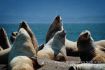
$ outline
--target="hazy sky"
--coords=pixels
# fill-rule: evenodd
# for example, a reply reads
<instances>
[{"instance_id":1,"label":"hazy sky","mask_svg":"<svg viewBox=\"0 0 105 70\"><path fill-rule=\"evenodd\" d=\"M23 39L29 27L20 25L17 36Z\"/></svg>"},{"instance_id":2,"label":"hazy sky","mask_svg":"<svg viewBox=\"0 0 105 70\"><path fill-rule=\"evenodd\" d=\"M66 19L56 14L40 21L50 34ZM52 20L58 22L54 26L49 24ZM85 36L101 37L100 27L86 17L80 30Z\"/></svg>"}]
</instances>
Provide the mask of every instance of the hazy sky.
<instances>
[{"instance_id":1,"label":"hazy sky","mask_svg":"<svg viewBox=\"0 0 105 70\"><path fill-rule=\"evenodd\" d=\"M23 20L25 20L30 23L51 23L55 17L55 16L60 15L61 15L62 18L64 23L105 23L105 0L0 0L0 23L18 23L22 21Z\"/></svg>"}]
</instances>

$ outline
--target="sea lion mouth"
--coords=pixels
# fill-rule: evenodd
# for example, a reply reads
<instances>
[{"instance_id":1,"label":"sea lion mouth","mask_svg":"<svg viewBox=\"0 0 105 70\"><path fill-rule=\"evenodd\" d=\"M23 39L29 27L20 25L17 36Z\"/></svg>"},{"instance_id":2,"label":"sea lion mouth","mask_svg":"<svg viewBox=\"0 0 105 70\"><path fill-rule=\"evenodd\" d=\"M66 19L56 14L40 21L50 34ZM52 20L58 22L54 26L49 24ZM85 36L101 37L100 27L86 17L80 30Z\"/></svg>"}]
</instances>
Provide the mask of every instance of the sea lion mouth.
<instances>
[{"instance_id":1,"label":"sea lion mouth","mask_svg":"<svg viewBox=\"0 0 105 70\"><path fill-rule=\"evenodd\" d=\"M56 20L59 22L63 21L62 20L61 16L58 15L55 19Z\"/></svg>"},{"instance_id":2,"label":"sea lion mouth","mask_svg":"<svg viewBox=\"0 0 105 70\"><path fill-rule=\"evenodd\" d=\"M26 22L22 21L22 23L20 23L19 28L20 30L20 28L24 28L25 29L27 27Z\"/></svg>"}]
</instances>

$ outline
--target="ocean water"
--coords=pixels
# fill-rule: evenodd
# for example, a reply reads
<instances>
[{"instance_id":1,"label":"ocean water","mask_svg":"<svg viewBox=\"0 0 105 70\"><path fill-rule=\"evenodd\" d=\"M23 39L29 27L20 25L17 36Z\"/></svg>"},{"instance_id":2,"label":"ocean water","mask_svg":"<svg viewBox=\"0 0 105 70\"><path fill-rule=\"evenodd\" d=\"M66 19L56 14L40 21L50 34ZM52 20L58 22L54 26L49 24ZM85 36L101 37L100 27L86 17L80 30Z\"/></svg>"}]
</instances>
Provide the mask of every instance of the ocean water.
<instances>
[{"instance_id":1,"label":"ocean water","mask_svg":"<svg viewBox=\"0 0 105 70\"><path fill-rule=\"evenodd\" d=\"M64 24L64 28L67 34L66 36L69 40L76 41L77 40L80 33L84 30L89 30L90 31L92 36L95 41L105 39L105 23L97 24L91 24L93 23L89 24L82 24L78 23L80 24ZM29 24L29 25L34 33L37 39L39 45L45 42L46 32L47 34L48 29L51 24L43 24L39 23L41 24ZM0 24L0 27L4 27L7 33L9 38L10 38L11 33L15 31L17 31L18 27L19 24Z\"/></svg>"}]
</instances>

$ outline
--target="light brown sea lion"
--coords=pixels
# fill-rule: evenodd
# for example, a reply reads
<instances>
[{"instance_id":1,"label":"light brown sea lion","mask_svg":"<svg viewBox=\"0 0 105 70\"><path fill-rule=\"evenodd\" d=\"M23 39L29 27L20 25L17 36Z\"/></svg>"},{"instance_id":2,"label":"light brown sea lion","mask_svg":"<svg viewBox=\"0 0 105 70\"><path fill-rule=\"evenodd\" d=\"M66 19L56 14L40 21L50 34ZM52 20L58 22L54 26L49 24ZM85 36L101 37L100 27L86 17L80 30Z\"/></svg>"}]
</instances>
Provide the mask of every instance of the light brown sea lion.
<instances>
[{"instance_id":1,"label":"light brown sea lion","mask_svg":"<svg viewBox=\"0 0 105 70\"><path fill-rule=\"evenodd\" d=\"M77 46L79 54L81 61L89 61L90 63L90 61L94 63L105 63L105 56L104 52L100 51L99 49L95 48L97 45L95 45L94 41L91 35L90 31L86 30L87 31L82 31L84 32L80 33L80 35L77 41Z\"/></svg>"},{"instance_id":2,"label":"light brown sea lion","mask_svg":"<svg viewBox=\"0 0 105 70\"><path fill-rule=\"evenodd\" d=\"M0 28L0 46L3 50L11 47L7 34L4 28Z\"/></svg>"},{"instance_id":3,"label":"light brown sea lion","mask_svg":"<svg viewBox=\"0 0 105 70\"><path fill-rule=\"evenodd\" d=\"M36 38L33 44L33 40L32 37L33 39L31 32L28 31L32 31L31 30L28 25L29 24L23 23L21 25L20 23L19 31L15 41L11 50L9 54L9 61L8 59L9 65L9 69L12 70L34 70L33 59L32 61L31 57L36 57L36 53L37 51L36 46L37 48L37 44L36 40L37 42ZM37 58L36 61L37 63ZM35 43L36 41L36 45Z\"/></svg>"},{"instance_id":4,"label":"light brown sea lion","mask_svg":"<svg viewBox=\"0 0 105 70\"><path fill-rule=\"evenodd\" d=\"M96 46L97 44L96 48L100 49L101 51L105 52L105 40L98 40L100 41L95 41Z\"/></svg>"},{"instance_id":5,"label":"light brown sea lion","mask_svg":"<svg viewBox=\"0 0 105 70\"><path fill-rule=\"evenodd\" d=\"M28 22L23 21L22 24L21 22L19 28L21 28L21 27L25 29L27 31L31 38L33 44L36 50L38 50L38 44L35 36L34 35L34 34L27 23Z\"/></svg>"},{"instance_id":6,"label":"light brown sea lion","mask_svg":"<svg viewBox=\"0 0 105 70\"><path fill-rule=\"evenodd\" d=\"M105 48L105 40L98 40L100 41L95 41L95 44L101 46L101 47Z\"/></svg>"},{"instance_id":7,"label":"light brown sea lion","mask_svg":"<svg viewBox=\"0 0 105 70\"><path fill-rule=\"evenodd\" d=\"M64 30L62 30L57 32L56 32L53 38L48 41L49 42L45 44L42 50L38 51L37 56L39 58L45 58L53 60L55 60L59 59L60 60L59 56L60 57L58 54L62 54L63 58L64 56L64 62L66 59L66 53L65 44L66 32L65 34Z\"/></svg>"}]
</instances>

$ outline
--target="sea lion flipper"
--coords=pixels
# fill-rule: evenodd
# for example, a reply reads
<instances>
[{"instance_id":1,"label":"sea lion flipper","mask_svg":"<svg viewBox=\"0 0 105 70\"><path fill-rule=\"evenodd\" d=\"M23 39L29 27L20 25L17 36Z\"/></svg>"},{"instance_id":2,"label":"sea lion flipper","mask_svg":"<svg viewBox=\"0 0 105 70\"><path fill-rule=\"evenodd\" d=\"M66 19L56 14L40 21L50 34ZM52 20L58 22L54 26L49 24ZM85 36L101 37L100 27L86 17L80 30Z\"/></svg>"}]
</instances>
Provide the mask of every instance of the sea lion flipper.
<instances>
[{"instance_id":1,"label":"sea lion flipper","mask_svg":"<svg viewBox=\"0 0 105 70\"><path fill-rule=\"evenodd\" d=\"M61 53L65 58L66 61L67 59L67 58L65 46L63 47L62 47L60 51Z\"/></svg>"}]
</instances>

